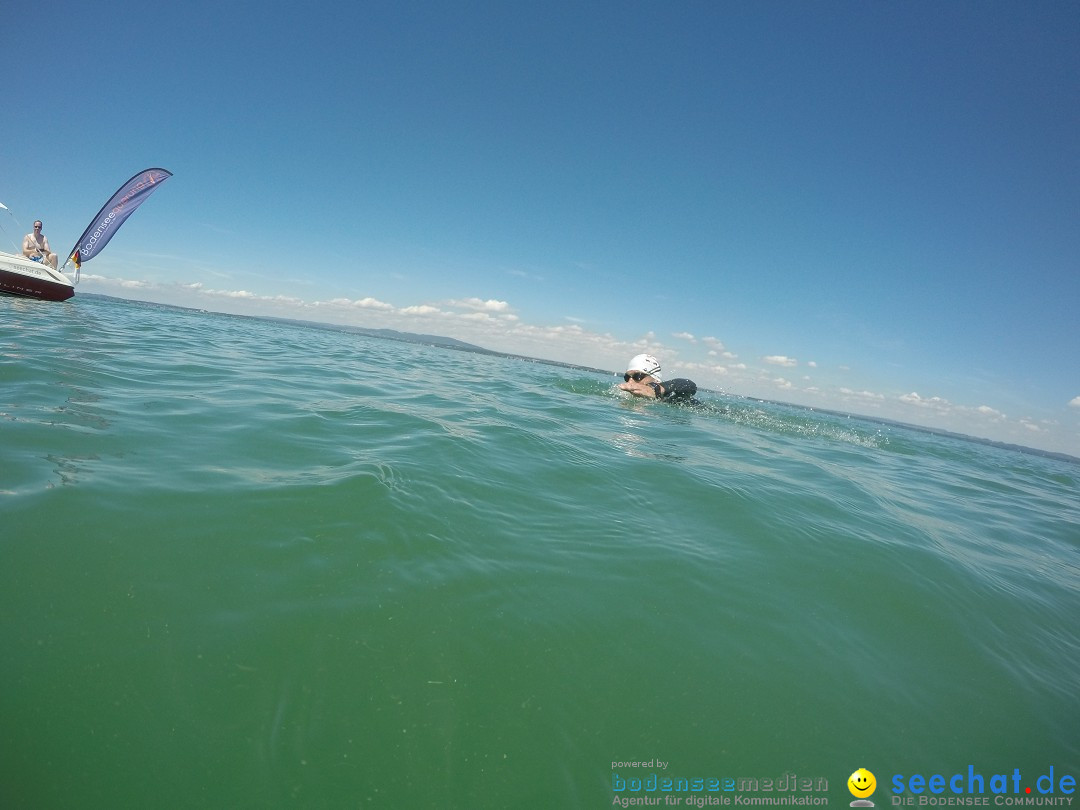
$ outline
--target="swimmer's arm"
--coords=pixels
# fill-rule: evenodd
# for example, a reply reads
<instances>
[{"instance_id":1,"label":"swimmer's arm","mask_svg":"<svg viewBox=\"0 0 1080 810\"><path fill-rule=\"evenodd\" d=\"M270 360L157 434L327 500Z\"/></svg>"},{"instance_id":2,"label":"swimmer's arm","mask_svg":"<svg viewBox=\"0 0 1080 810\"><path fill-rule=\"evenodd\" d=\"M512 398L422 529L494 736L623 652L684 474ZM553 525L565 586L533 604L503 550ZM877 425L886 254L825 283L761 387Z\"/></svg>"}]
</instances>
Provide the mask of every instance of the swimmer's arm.
<instances>
[{"instance_id":1,"label":"swimmer's arm","mask_svg":"<svg viewBox=\"0 0 1080 810\"><path fill-rule=\"evenodd\" d=\"M636 396L647 398L657 398L663 395L663 389L661 385L657 383L652 383L640 382L631 380L618 385L620 389L628 392Z\"/></svg>"},{"instance_id":2,"label":"swimmer's arm","mask_svg":"<svg viewBox=\"0 0 1080 810\"><path fill-rule=\"evenodd\" d=\"M679 378L661 383L649 382L639 382L631 381L619 384L619 388L639 397L659 399L690 399L697 393L697 386L693 381Z\"/></svg>"},{"instance_id":3,"label":"swimmer's arm","mask_svg":"<svg viewBox=\"0 0 1080 810\"><path fill-rule=\"evenodd\" d=\"M664 391L663 398L679 399L692 398L697 392L697 386L692 380L686 379L673 379L662 384Z\"/></svg>"}]
</instances>

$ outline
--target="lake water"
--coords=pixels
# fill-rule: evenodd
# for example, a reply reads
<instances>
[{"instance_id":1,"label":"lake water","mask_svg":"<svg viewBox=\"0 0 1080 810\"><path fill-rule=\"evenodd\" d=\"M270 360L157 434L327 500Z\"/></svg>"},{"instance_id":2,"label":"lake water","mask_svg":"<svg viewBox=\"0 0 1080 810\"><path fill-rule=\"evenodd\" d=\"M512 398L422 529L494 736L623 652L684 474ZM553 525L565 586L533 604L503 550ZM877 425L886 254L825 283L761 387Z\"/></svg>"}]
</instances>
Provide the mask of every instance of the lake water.
<instances>
[{"instance_id":1,"label":"lake water","mask_svg":"<svg viewBox=\"0 0 1080 810\"><path fill-rule=\"evenodd\" d=\"M597 373L261 320L79 296L62 305L0 297L0 804L13 808L221 807L604 808L634 797L688 807L714 798L801 796L846 808L848 775L861 766L877 775L876 806L890 806L895 776L945 774L1020 775L1018 800L1045 774L1080 776L1080 465L874 422L706 393L698 409L628 399ZM728 792L726 779L775 780L772 793L761 781ZM788 775L815 780L805 792Z\"/></svg>"}]
</instances>

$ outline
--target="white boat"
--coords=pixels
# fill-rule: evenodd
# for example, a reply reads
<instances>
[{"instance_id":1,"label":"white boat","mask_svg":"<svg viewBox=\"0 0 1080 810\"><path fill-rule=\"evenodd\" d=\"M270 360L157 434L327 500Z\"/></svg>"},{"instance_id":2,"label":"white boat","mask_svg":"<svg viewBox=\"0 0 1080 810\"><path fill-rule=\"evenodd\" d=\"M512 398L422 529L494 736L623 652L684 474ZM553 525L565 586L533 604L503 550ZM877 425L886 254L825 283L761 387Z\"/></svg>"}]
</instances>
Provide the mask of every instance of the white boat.
<instances>
[{"instance_id":1,"label":"white boat","mask_svg":"<svg viewBox=\"0 0 1080 810\"><path fill-rule=\"evenodd\" d=\"M123 223L160 184L172 176L166 169L152 168L138 173L120 187L92 221L71 251L64 255L69 256L59 271L42 261L34 261L18 254L0 252L0 293L31 297L45 300L62 301L71 298L79 278L81 265L99 253ZM73 279L64 273L70 262L75 268ZM8 209L0 202L0 209Z\"/></svg>"},{"instance_id":2,"label":"white boat","mask_svg":"<svg viewBox=\"0 0 1080 810\"><path fill-rule=\"evenodd\" d=\"M21 255L0 252L0 292L15 295L54 301L62 301L72 297L75 291L74 282L64 274L43 262L31 260Z\"/></svg>"}]
</instances>

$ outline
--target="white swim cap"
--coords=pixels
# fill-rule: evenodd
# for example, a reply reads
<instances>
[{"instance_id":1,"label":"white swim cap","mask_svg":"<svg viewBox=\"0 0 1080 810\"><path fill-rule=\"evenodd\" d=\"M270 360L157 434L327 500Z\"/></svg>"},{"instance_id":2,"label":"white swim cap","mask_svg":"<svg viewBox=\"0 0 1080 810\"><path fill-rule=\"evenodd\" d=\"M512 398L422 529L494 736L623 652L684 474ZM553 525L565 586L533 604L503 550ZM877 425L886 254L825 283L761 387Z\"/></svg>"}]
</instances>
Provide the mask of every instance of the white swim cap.
<instances>
[{"instance_id":1,"label":"white swim cap","mask_svg":"<svg viewBox=\"0 0 1080 810\"><path fill-rule=\"evenodd\" d=\"M659 377L661 371L661 367L658 361L654 356L647 354L640 354L631 359L627 366L627 371L640 371L655 377Z\"/></svg>"}]
</instances>

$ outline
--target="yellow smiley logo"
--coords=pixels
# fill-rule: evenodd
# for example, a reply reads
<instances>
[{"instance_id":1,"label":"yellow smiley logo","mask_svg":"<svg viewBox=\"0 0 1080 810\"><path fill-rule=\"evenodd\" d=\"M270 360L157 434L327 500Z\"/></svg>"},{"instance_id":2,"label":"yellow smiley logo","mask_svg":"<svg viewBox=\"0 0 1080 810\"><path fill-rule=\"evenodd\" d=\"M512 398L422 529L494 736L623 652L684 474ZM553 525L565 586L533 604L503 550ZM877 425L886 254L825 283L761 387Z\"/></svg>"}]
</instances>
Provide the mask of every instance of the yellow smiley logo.
<instances>
[{"instance_id":1,"label":"yellow smiley logo","mask_svg":"<svg viewBox=\"0 0 1080 810\"><path fill-rule=\"evenodd\" d=\"M852 795L858 798L865 798L873 794L876 788L876 778L871 772L864 768L860 768L852 773L848 780L848 788Z\"/></svg>"}]
</instances>

